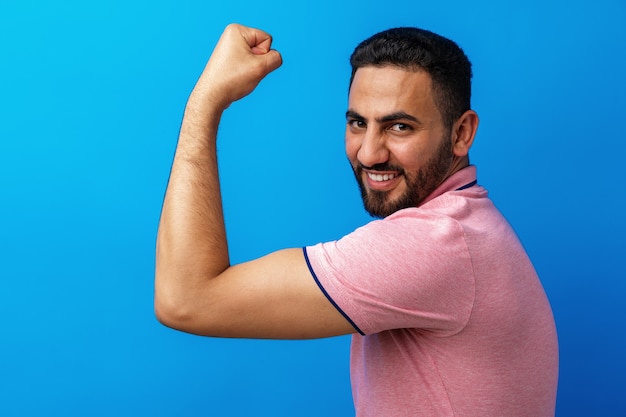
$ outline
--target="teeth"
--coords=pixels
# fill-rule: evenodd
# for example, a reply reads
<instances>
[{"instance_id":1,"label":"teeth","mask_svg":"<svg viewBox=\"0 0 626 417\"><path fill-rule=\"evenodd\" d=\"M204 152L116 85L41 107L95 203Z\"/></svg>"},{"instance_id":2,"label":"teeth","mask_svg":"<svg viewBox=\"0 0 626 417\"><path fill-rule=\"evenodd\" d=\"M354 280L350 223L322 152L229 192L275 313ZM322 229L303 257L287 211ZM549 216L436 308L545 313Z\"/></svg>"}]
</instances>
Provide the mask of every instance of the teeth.
<instances>
[{"instance_id":1,"label":"teeth","mask_svg":"<svg viewBox=\"0 0 626 417\"><path fill-rule=\"evenodd\" d=\"M368 176L371 180L380 182L381 181L387 181L396 177L398 175L394 174L381 174L367 173Z\"/></svg>"}]
</instances>

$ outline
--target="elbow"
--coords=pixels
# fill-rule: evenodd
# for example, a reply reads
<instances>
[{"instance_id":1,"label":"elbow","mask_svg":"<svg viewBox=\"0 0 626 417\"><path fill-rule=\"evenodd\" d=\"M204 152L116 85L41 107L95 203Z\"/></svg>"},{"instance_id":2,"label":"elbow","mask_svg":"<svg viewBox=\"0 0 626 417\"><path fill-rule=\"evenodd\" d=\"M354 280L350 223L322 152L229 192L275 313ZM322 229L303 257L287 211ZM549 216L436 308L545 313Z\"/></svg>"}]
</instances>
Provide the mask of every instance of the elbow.
<instances>
[{"instance_id":1,"label":"elbow","mask_svg":"<svg viewBox=\"0 0 626 417\"><path fill-rule=\"evenodd\" d=\"M172 329L187 333L204 336L209 336L213 335L206 323L206 317L201 319L197 309L194 305L192 301L188 301L181 297L172 297L171 295L165 294L159 291L155 291L154 304L154 313L157 320L163 325Z\"/></svg>"},{"instance_id":2,"label":"elbow","mask_svg":"<svg viewBox=\"0 0 626 417\"><path fill-rule=\"evenodd\" d=\"M193 316L190 310L190 303L186 301L185 295L178 289L169 288L165 285L161 283L157 273L154 295L154 313L157 320L162 324L168 327L178 330L186 331Z\"/></svg>"},{"instance_id":3,"label":"elbow","mask_svg":"<svg viewBox=\"0 0 626 417\"><path fill-rule=\"evenodd\" d=\"M162 324L168 327L175 328L175 324L177 320L175 318L181 314L177 312L176 307L171 302L167 301L165 296L158 291L155 291L154 300L154 313L157 320Z\"/></svg>"},{"instance_id":4,"label":"elbow","mask_svg":"<svg viewBox=\"0 0 626 417\"><path fill-rule=\"evenodd\" d=\"M180 301L173 300L167 297L162 296L157 293L154 300L154 313L157 320L163 325L170 328L188 333L197 334L202 334L196 327L196 318L188 305Z\"/></svg>"},{"instance_id":5,"label":"elbow","mask_svg":"<svg viewBox=\"0 0 626 417\"><path fill-rule=\"evenodd\" d=\"M168 327L176 329L179 322L180 322L182 314L180 310L180 307L160 291L155 290L154 301L154 313L157 320L162 324Z\"/></svg>"},{"instance_id":6,"label":"elbow","mask_svg":"<svg viewBox=\"0 0 626 417\"><path fill-rule=\"evenodd\" d=\"M172 267L170 262L165 262L165 257L160 249L161 245L157 242L156 266L155 271L153 308L156 319L162 324L173 329L181 330L181 323L185 322L189 315L187 297L184 287L180 285L179 273Z\"/></svg>"},{"instance_id":7,"label":"elbow","mask_svg":"<svg viewBox=\"0 0 626 417\"><path fill-rule=\"evenodd\" d=\"M168 284L176 280L160 280L161 276L157 272L154 295L154 313L157 320L165 326L176 330L192 334L207 336L212 335L210 331L211 314L207 313L208 305L206 297L197 296L201 292L197 287L193 288L182 286Z\"/></svg>"}]
</instances>

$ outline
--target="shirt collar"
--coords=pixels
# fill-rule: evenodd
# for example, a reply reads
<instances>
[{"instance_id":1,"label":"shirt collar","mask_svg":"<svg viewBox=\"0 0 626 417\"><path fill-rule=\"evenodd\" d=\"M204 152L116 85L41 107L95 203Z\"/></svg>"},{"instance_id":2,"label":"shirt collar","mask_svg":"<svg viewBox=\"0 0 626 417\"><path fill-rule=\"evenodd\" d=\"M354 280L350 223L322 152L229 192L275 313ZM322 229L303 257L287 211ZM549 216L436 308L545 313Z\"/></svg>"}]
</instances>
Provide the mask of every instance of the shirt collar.
<instances>
[{"instance_id":1,"label":"shirt collar","mask_svg":"<svg viewBox=\"0 0 626 417\"><path fill-rule=\"evenodd\" d=\"M420 206L438 197L447 192L456 190L476 181L477 177L477 171L476 166L470 165L458 171L449 177L440 185L427 197L423 201Z\"/></svg>"}]
</instances>

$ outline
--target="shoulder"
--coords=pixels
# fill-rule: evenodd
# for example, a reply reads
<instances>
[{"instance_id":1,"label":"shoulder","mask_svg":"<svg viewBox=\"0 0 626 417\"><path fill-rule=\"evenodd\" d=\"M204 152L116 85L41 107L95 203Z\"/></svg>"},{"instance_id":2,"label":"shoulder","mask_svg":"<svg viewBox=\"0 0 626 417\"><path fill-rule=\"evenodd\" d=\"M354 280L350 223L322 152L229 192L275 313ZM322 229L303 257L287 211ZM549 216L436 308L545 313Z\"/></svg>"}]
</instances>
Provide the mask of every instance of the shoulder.
<instances>
[{"instance_id":1,"label":"shoulder","mask_svg":"<svg viewBox=\"0 0 626 417\"><path fill-rule=\"evenodd\" d=\"M381 220L375 220L336 241L319 244L305 249L311 271L319 283L364 333L371 333L393 328L425 328L457 331L466 321L473 305L474 281L471 257L465 241L463 228L457 220L445 214L417 208L404 210ZM445 320L436 319L445 316Z\"/></svg>"},{"instance_id":2,"label":"shoulder","mask_svg":"<svg viewBox=\"0 0 626 417\"><path fill-rule=\"evenodd\" d=\"M372 221L336 241L323 243L307 248L307 252L313 267L318 270L325 270L333 275L359 271L363 275L378 273L387 275L391 272L395 277L422 275L428 271L439 271L438 274L447 269L456 269L455 265L465 267L469 266L470 256L465 237L464 227L458 220L446 213L420 208L412 208L399 211L384 219Z\"/></svg>"}]
</instances>

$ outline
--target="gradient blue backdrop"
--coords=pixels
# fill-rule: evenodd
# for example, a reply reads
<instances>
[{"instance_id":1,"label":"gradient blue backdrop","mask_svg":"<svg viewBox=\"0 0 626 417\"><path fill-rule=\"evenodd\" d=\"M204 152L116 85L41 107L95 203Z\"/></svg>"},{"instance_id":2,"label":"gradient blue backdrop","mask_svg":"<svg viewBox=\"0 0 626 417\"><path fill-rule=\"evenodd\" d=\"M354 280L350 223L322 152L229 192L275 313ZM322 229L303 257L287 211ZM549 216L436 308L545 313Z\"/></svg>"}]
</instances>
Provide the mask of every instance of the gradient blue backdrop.
<instances>
[{"instance_id":1,"label":"gradient blue backdrop","mask_svg":"<svg viewBox=\"0 0 626 417\"><path fill-rule=\"evenodd\" d=\"M552 304L560 336L561 366L557 416L625 416L626 288L626 177L624 170L626 91L626 5L623 0L576 1L472 2L373 1L342 2L230 1L84 1L0 0L0 416L345 416L353 413L348 372L348 338L295 342L208 339L182 334L158 325L152 314L154 246L158 217L185 100L224 26L232 20L272 32L285 61L282 68L268 77L252 96L231 106L224 118L219 142L227 225L234 263L278 249L337 238L369 220L364 212L342 149L350 52L361 39L390 26L417 25L455 39L474 61L474 107L482 118L471 159L479 168L479 179L518 232L536 266Z\"/></svg>"}]
</instances>

